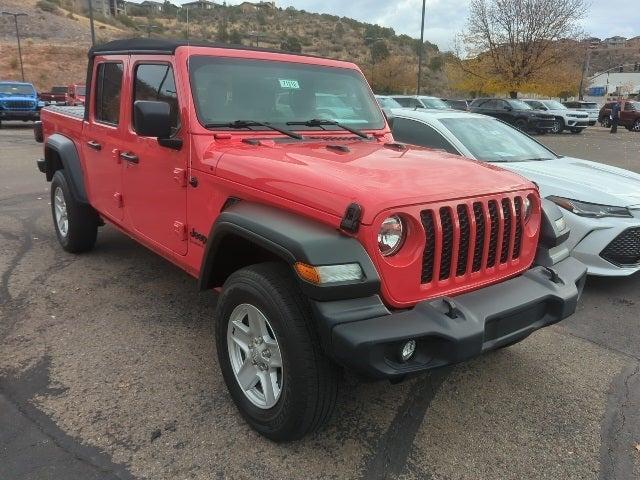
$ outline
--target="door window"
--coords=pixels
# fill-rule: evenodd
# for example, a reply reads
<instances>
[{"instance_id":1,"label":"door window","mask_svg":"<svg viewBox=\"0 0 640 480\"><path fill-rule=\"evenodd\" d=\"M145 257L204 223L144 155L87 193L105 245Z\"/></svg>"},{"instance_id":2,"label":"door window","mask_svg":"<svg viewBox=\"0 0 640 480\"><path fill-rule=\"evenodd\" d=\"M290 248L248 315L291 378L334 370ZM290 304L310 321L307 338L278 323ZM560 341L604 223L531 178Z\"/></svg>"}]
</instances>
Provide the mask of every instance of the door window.
<instances>
[{"instance_id":1,"label":"door window","mask_svg":"<svg viewBox=\"0 0 640 480\"><path fill-rule=\"evenodd\" d=\"M405 143L427 147L437 149L442 149L450 153L460 154L449 141L445 139L443 135L430 126L420 122L403 118L395 117L393 124L393 132L394 138L398 141Z\"/></svg>"},{"instance_id":2,"label":"door window","mask_svg":"<svg viewBox=\"0 0 640 480\"><path fill-rule=\"evenodd\" d=\"M134 102L138 100L151 101L159 101L169 104L170 110L172 131L173 135L178 130L180 125L178 99L173 70L170 64L142 64L137 66L135 74L134 93L133 98Z\"/></svg>"},{"instance_id":3,"label":"door window","mask_svg":"<svg viewBox=\"0 0 640 480\"><path fill-rule=\"evenodd\" d=\"M97 70L96 83L95 120L99 122L115 125L119 124L120 110L120 102L123 72L123 63L108 62L106 63L100 63Z\"/></svg>"}]
</instances>

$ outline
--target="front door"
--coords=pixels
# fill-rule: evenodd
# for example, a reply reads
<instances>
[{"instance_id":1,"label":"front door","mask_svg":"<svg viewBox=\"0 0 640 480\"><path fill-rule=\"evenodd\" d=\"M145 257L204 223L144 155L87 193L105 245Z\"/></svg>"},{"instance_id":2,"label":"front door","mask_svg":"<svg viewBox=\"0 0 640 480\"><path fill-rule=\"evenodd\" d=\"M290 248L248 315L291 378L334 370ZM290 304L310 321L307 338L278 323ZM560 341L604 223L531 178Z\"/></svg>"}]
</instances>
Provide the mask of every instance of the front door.
<instances>
[{"instance_id":1,"label":"front door","mask_svg":"<svg viewBox=\"0 0 640 480\"><path fill-rule=\"evenodd\" d=\"M84 127L82 148L88 183L87 188L91 204L103 215L116 223L121 223L123 216L123 191L122 166L118 151L123 130L123 75L129 59L125 56L109 56L108 60L104 57L97 57L94 62L93 83L94 94L89 105L89 118Z\"/></svg>"},{"instance_id":2,"label":"front door","mask_svg":"<svg viewBox=\"0 0 640 480\"><path fill-rule=\"evenodd\" d=\"M188 144L179 150L160 145L158 139L138 136L132 111L136 100L161 101L170 104L172 123L172 138L179 139L186 128L180 117L179 102L173 66L168 62L159 62L151 57L147 60L138 56L136 62L130 66L132 82L128 94L127 114L128 118L125 139L122 149L125 208L125 214L127 221L135 231L149 240L181 255L187 254L187 228L186 205L188 174Z\"/></svg>"}]
</instances>

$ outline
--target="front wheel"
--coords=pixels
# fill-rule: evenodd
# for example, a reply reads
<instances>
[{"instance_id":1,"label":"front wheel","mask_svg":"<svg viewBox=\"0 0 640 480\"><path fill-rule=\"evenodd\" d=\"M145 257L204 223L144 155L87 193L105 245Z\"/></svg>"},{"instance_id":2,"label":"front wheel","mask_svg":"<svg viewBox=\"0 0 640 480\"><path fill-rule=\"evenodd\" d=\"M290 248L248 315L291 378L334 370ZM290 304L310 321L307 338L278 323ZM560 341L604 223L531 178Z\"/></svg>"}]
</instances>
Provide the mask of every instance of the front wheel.
<instances>
[{"instance_id":1,"label":"front wheel","mask_svg":"<svg viewBox=\"0 0 640 480\"><path fill-rule=\"evenodd\" d=\"M59 170L54 173L51 185L51 207L54 226L58 240L64 250L73 253L79 253L91 250L95 244L97 236L97 231L100 220L98 215L91 206L82 204L75 200L69 186L64 170Z\"/></svg>"},{"instance_id":2,"label":"front wheel","mask_svg":"<svg viewBox=\"0 0 640 480\"><path fill-rule=\"evenodd\" d=\"M611 126L611 124L610 119L606 118L603 118L600 123L601 123L601 126L605 128L610 128Z\"/></svg>"},{"instance_id":3,"label":"front wheel","mask_svg":"<svg viewBox=\"0 0 640 480\"><path fill-rule=\"evenodd\" d=\"M321 427L329 418L335 406L338 381L337 367L322 352L309 307L290 270L285 264L265 263L241 269L230 276L225 283L215 311L217 355L224 380L233 400L243 417L256 431L275 441L285 441L297 439Z\"/></svg>"},{"instance_id":4,"label":"front wheel","mask_svg":"<svg viewBox=\"0 0 640 480\"><path fill-rule=\"evenodd\" d=\"M637 119L633 124L631 130L635 132L640 132L640 119Z\"/></svg>"},{"instance_id":5,"label":"front wheel","mask_svg":"<svg viewBox=\"0 0 640 480\"><path fill-rule=\"evenodd\" d=\"M515 123L515 126L522 131L525 132L528 130L528 124L526 120L522 119L518 119Z\"/></svg>"}]
</instances>

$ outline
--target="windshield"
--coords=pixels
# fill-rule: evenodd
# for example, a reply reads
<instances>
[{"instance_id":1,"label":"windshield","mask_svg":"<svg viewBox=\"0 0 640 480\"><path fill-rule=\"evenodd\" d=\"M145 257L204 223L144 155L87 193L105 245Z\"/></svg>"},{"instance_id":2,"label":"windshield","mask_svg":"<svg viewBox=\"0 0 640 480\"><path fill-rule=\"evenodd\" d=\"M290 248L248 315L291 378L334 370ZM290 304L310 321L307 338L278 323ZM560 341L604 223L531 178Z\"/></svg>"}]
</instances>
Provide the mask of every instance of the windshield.
<instances>
[{"instance_id":1,"label":"windshield","mask_svg":"<svg viewBox=\"0 0 640 480\"><path fill-rule=\"evenodd\" d=\"M391 98L387 97L377 97L378 102L382 108L402 108L402 105L401 105L395 100Z\"/></svg>"},{"instance_id":2,"label":"windshield","mask_svg":"<svg viewBox=\"0 0 640 480\"><path fill-rule=\"evenodd\" d=\"M467 117L469 118L444 118L440 120L451 133L468 149L475 159L490 162L516 162L536 160L549 160L558 158L555 154L520 131L495 119L489 118Z\"/></svg>"},{"instance_id":3,"label":"windshield","mask_svg":"<svg viewBox=\"0 0 640 480\"><path fill-rule=\"evenodd\" d=\"M566 109L568 108L559 102L554 100L546 100L542 102L548 109L555 110L559 110Z\"/></svg>"},{"instance_id":4,"label":"windshield","mask_svg":"<svg viewBox=\"0 0 640 480\"><path fill-rule=\"evenodd\" d=\"M583 103L581 106L581 108L590 109L596 109L598 108L598 104L596 103Z\"/></svg>"},{"instance_id":5,"label":"windshield","mask_svg":"<svg viewBox=\"0 0 640 480\"><path fill-rule=\"evenodd\" d=\"M56 86L52 87L51 93L58 94L63 94L67 92L67 87L61 86Z\"/></svg>"},{"instance_id":6,"label":"windshield","mask_svg":"<svg viewBox=\"0 0 640 480\"><path fill-rule=\"evenodd\" d=\"M194 56L190 60L191 85L200 122L204 125L231 122L238 120L261 122L285 126L291 122L305 122L312 119L330 120L359 129L379 129L385 127L384 118L362 75L356 70L285 62ZM336 126L299 125L295 129L340 129Z\"/></svg>"},{"instance_id":7,"label":"windshield","mask_svg":"<svg viewBox=\"0 0 640 480\"><path fill-rule=\"evenodd\" d=\"M519 100L509 100L509 105L515 110L533 110L531 109L533 108L523 101Z\"/></svg>"},{"instance_id":8,"label":"windshield","mask_svg":"<svg viewBox=\"0 0 640 480\"><path fill-rule=\"evenodd\" d=\"M35 90L31 85L8 83L2 83L0 86L0 94L15 95L35 95Z\"/></svg>"},{"instance_id":9,"label":"windshield","mask_svg":"<svg viewBox=\"0 0 640 480\"><path fill-rule=\"evenodd\" d=\"M78 86L80 87L76 87L76 95L81 96L85 96L86 94L86 87L84 86Z\"/></svg>"},{"instance_id":10,"label":"windshield","mask_svg":"<svg viewBox=\"0 0 640 480\"><path fill-rule=\"evenodd\" d=\"M425 105L426 108L431 109L438 109L445 110L450 108L445 102L440 99L436 98L420 97L421 102Z\"/></svg>"}]
</instances>

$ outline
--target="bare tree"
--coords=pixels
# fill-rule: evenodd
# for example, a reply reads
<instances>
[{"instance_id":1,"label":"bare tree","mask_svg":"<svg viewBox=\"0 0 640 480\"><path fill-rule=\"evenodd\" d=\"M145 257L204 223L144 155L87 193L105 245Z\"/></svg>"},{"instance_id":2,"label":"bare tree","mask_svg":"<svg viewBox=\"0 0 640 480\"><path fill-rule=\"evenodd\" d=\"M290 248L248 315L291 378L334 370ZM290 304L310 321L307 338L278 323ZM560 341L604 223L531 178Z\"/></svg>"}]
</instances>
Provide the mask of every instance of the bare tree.
<instances>
[{"instance_id":1,"label":"bare tree","mask_svg":"<svg viewBox=\"0 0 640 480\"><path fill-rule=\"evenodd\" d=\"M562 63L566 58L566 49L563 44L569 45L581 34L578 23L585 13L587 8L586 0L471 0L466 30L459 36L468 57L481 58L489 67L489 74L501 79L502 83L509 86L510 96L516 98L519 88L535 81L538 74Z\"/></svg>"}]
</instances>

